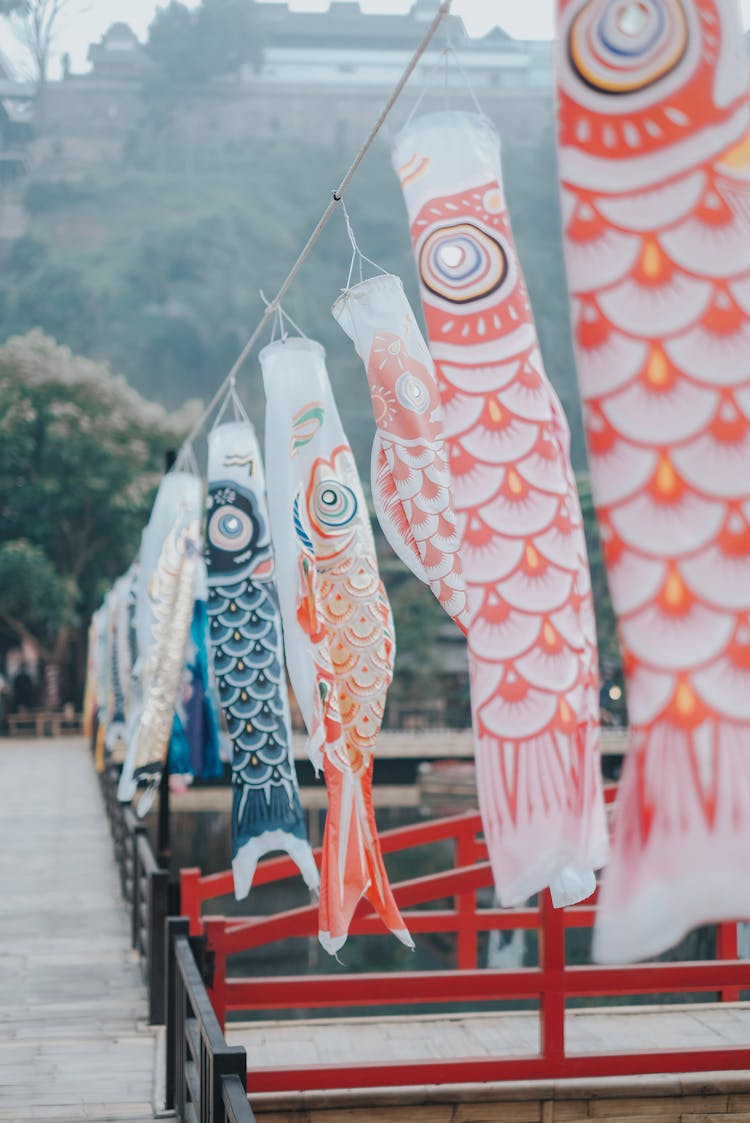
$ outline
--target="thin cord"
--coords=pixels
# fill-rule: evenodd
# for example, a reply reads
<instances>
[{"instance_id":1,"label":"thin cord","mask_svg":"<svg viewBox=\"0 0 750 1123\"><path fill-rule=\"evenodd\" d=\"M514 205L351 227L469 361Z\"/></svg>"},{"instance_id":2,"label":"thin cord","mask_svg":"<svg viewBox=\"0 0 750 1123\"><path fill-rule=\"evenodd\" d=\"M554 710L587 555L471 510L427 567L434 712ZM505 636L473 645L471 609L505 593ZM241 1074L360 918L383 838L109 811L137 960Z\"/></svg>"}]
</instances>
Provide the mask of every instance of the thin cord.
<instances>
[{"instance_id":1,"label":"thin cord","mask_svg":"<svg viewBox=\"0 0 750 1123\"><path fill-rule=\"evenodd\" d=\"M200 431L206 420L220 402L227 385L238 373L269 320L273 316L322 232L369 149L443 20L450 12L452 0L442 0L437 13L361 147L337 188L333 191L331 200L321 216L273 300L267 306L261 319L230 370L201 416L190 432L184 443L189 445Z\"/></svg>"},{"instance_id":2,"label":"thin cord","mask_svg":"<svg viewBox=\"0 0 750 1123\"><path fill-rule=\"evenodd\" d=\"M366 262L377 270L380 274L386 274L386 271L376 262L362 253L354 233L346 205L342 198L341 206L346 226L347 232L352 248L352 255L345 289L341 291L347 292L350 288L354 267L358 262L360 283L364 281L363 270L363 262Z\"/></svg>"}]
</instances>

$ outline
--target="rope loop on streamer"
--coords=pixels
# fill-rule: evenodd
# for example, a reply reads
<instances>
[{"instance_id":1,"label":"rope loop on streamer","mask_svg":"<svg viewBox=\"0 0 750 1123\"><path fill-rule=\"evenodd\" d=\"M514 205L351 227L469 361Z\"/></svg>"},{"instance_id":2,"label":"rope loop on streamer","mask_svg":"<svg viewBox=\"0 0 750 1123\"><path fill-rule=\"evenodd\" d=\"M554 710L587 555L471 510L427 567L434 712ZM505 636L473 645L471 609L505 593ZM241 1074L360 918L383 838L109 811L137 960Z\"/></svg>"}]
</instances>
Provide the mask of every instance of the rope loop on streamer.
<instances>
[{"instance_id":1,"label":"rope loop on streamer","mask_svg":"<svg viewBox=\"0 0 750 1123\"><path fill-rule=\"evenodd\" d=\"M283 342L288 338L289 334L285 325L290 325L300 338L308 338L306 334L297 324L282 306L278 298L269 302L262 290L259 290L261 298L266 307L266 314L273 315L271 342L275 341L277 337Z\"/></svg>"},{"instance_id":2,"label":"rope loop on streamer","mask_svg":"<svg viewBox=\"0 0 750 1123\"><path fill-rule=\"evenodd\" d=\"M195 454L192 441L188 440L181 447L170 471L182 471L191 473L200 476L201 472Z\"/></svg>"},{"instance_id":3,"label":"rope loop on streamer","mask_svg":"<svg viewBox=\"0 0 750 1123\"><path fill-rule=\"evenodd\" d=\"M347 232L352 248L352 254L346 284L342 292L346 293L350 290L355 263L358 265L359 283L364 281L363 262L367 263L384 276L388 272L361 251L354 232L346 205L342 198L341 205Z\"/></svg>"},{"instance_id":4,"label":"rope loop on streamer","mask_svg":"<svg viewBox=\"0 0 750 1123\"><path fill-rule=\"evenodd\" d=\"M211 432L220 424L225 413L231 404L233 411L233 420L236 422L244 422L249 423L249 417L241 400L236 389L236 378L230 378L225 395L211 427Z\"/></svg>"},{"instance_id":5,"label":"rope loop on streamer","mask_svg":"<svg viewBox=\"0 0 750 1123\"><path fill-rule=\"evenodd\" d=\"M485 116L484 112L472 85L461 63L454 42L448 38L437 60L424 71L422 82L422 87L416 100L406 120L404 128L409 125L419 109L430 88L429 79L434 76L439 69L444 69L444 100L446 109L449 108L450 86L449 78L451 66L457 71L461 78L465 88L471 98L476 110L481 116Z\"/></svg>"}]
</instances>

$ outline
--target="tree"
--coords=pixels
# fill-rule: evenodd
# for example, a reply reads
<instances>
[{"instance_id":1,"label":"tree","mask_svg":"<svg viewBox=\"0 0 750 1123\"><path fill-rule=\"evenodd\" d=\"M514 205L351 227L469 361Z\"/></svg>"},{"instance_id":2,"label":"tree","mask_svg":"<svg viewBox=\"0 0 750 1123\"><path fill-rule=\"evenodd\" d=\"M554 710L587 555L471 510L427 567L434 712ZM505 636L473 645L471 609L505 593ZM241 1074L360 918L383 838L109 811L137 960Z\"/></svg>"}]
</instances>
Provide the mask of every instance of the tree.
<instances>
[{"instance_id":1,"label":"tree","mask_svg":"<svg viewBox=\"0 0 750 1123\"><path fill-rule=\"evenodd\" d=\"M18 639L32 637L49 660L62 663L107 588L133 559L163 465L165 449L178 443L188 427L195 404L170 417L163 408L145 400L104 366L78 357L37 331L0 346L0 622Z\"/></svg>"},{"instance_id":2,"label":"tree","mask_svg":"<svg viewBox=\"0 0 750 1123\"><path fill-rule=\"evenodd\" d=\"M172 0L166 7L158 9L150 27L146 49L160 68L162 78L173 83L204 83L212 78L232 75L247 63L257 63L260 56L255 8L253 0L204 0L199 8L191 10L177 0Z\"/></svg>"},{"instance_id":3,"label":"tree","mask_svg":"<svg viewBox=\"0 0 750 1123\"><path fill-rule=\"evenodd\" d=\"M13 26L17 37L30 53L34 66L38 89L42 90L46 84L49 66L60 17L71 4L71 0L0 0L0 4L5 4L6 12L0 7L0 14L11 13Z\"/></svg>"},{"instance_id":4,"label":"tree","mask_svg":"<svg viewBox=\"0 0 750 1123\"><path fill-rule=\"evenodd\" d=\"M0 621L16 639L33 641L47 659L53 659L53 650L57 636L66 628L78 622L73 605L73 588L57 571L41 548L24 539L0 543Z\"/></svg>"}]
</instances>

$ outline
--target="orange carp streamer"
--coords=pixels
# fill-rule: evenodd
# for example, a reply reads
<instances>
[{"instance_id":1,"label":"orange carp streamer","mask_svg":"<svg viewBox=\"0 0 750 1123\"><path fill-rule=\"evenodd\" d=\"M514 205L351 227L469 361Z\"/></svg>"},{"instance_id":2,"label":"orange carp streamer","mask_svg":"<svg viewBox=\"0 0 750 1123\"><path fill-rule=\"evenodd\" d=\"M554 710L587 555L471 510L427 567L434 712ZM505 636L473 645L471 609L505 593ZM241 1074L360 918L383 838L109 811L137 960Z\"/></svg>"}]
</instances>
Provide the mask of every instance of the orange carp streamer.
<instances>
[{"instance_id":1,"label":"orange carp streamer","mask_svg":"<svg viewBox=\"0 0 750 1123\"><path fill-rule=\"evenodd\" d=\"M545 373L527 292L512 236L501 179L498 136L488 121L478 114L446 111L416 119L397 139L393 157L407 205L432 358L435 362L442 404L467 601L468 646L479 802L498 895L503 905L516 905L548 885L557 905L588 897L594 887L594 870L605 862L607 848L599 762L597 651L588 566L579 501L569 459L567 420Z\"/></svg>"},{"instance_id":2,"label":"orange carp streamer","mask_svg":"<svg viewBox=\"0 0 750 1123\"><path fill-rule=\"evenodd\" d=\"M668 948L694 925L748 914L750 875L750 156L748 80L738 5L732 0L559 0L559 158L566 257L575 341L593 487L612 596L624 651L632 745L623 778L613 857L605 878L595 944L596 957L609 961L647 957Z\"/></svg>"},{"instance_id":3,"label":"orange carp streamer","mask_svg":"<svg viewBox=\"0 0 750 1123\"><path fill-rule=\"evenodd\" d=\"M359 899L366 897L386 925L408 947L414 946L394 899L383 862L373 808L372 783L373 761L395 658L395 638L389 602L379 576L372 531L353 455L344 433L328 379L323 348L313 340L293 338L268 345L260 355L267 400L266 429L267 488L288 672L309 733L308 753L317 770L323 768L328 795L328 810L323 843L318 936L323 947L333 955L344 945Z\"/></svg>"}]
</instances>

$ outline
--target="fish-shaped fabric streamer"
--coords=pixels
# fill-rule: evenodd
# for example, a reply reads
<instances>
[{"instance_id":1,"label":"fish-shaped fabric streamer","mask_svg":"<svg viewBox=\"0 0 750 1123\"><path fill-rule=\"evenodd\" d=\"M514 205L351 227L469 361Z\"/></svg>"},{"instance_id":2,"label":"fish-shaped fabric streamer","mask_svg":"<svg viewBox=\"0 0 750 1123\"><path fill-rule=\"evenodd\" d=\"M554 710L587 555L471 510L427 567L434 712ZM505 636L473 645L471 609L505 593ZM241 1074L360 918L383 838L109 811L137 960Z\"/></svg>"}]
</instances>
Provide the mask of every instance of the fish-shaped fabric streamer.
<instances>
[{"instance_id":1,"label":"fish-shaped fabric streamer","mask_svg":"<svg viewBox=\"0 0 750 1123\"><path fill-rule=\"evenodd\" d=\"M612 597L624 650L632 744L622 781L613 857L603 888L594 952L602 960L651 957L672 944L692 925L748 914L750 907L750 153L748 77L738 5L732 0L562 1L559 10L559 158L568 281L591 473Z\"/></svg>"},{"instance_id":2,"label":"fish-shaped fabric streamer","mask_svg":"<svg viewBox=\"0 0 750 1123\"><path fill-rule=\"evenodd\" d=\"M269 851L284 850L293 857L310 889L316 890L320 879L308 840L292 755L291 723L284 668L281 621L276 590L262 462L254 429L248 421L221 423L210 432L208 459L207 540L210 640L220 699L233 747L232 863L236 897L241 899L249 893L258 860Z\"/></svg>"},{"instance_id":3,"label":"fish-shaped fabric streamer","mask_svg":"<svg viewBox=\"0 0 750 1123\"><path fill-rule=\"evenodd\" d=\"M87 650L86 675L82 708L82 727L84 735L90 740L94 739L98 708L97 697L97 655L98 611L92 614L87 635Z\"/></svg>"},{"instance_id":4,"label":"fish-shaped fabric streamer","mask_svg":"<svg viewBox=\"0 0 750 1123\"><path fill-rule=\"evenodd\" d=\"M513 240L502 187L498 137L489 121L478 114L447 111L415 119L397 138L394 157L407 205L431 352L436 365L443 408L468 605L468 638L478 795L498 896L503 905L515 905L549 884L557 905L586 897L594 887L593 871L607 858L598 743L598 695L595 627L581 512L569 459L567 422L545 374L528 297Z\"/></svg>"},{"instance_id":5,"label":"fish-shaped fabric streamer","mask_svg":"<svg viewBox=\"0 0 750 1123\"><path fill-rule=\"evenodd\" d=\"M221 777L222 767L219 757L219 718L215 692L210 682L209 669L209 635L205 565L201 559L198 578L199 594L194 605L181 688L175 713L169 748L170 784L182 786L196 778L203 780ZM172 779L181 776L179 781Z\"/></svg>"},{"instance_id":6,"label":"fish-shaped fabric streamer","mask_svg":"<svg viewBox=\"0 0 750 1123\"><path fill-rule=\"evenodd\" d=\"M108 636L109 686L108 715L105 747L108 752L112 752L118 742L123 740L126 730L126 694L129 684L129 664L122 658L128 654L127 642L123 643L123 629L127 633L127 604L130 585L130 573L119 578L114 584L107 598L108 608Z\"/></svg>"},{"instance_id":7,"label":"fish-shaped fabric streamer","mask_svg":"<svg viewBox=\"0 0 750 1123\"><path fill-rule=\"evenodd\" d=\"M161 776L178 699L185 659L185 653L196 594L196 582L202 547L200 530L203 501L202 482L196 475L177 471L165 476L158 491L149 521L142 535L136 622L140 665L137 695L134 699L132 730L118 788L118 799L129 802L139 783L148 783L152 792ZM144 813L150 805L150 796L139 804L139 813Z\"/></svg>"},{"instance_id":8,"label":"fish-shaped fabric streamer","mask_svg":"<svg viewBox=\"0 0 750 1123\"><path fill-rule=\"evenodd\" d=\"M385 536L397 555L420 580L428 584L445 611L465 630L466 592L458 553L459 541L452 504L451 484L444 430L445 426L434 366L398 277L384 273L345 290L333 306L333 315L354 343L366 369L377 430L371 459L371 488L375 511Z\"/></svg>"},{"instance_id":9,"label":"fish-shaped fabric streamer","mask_svg":"<svg viewBox=\"0 0 750 1123\"><path fill-rule=\"evenodd\" d=\"M414 946L393 898L381 855L372 801L373 756L395 660L395 640L389 603L379 576L372 532L354 460L337 412L325 366L323 348L312 340L293 338L266 346L260 356L267 398L266 435L269 504L290 678L310 736L307 749L316 769L323 768L329 804L324 836L318 937L326 950L334 954L345 942L351 918L362 895L366 896L385 924L405 945Z\"/></svg>"}]
</instances>

